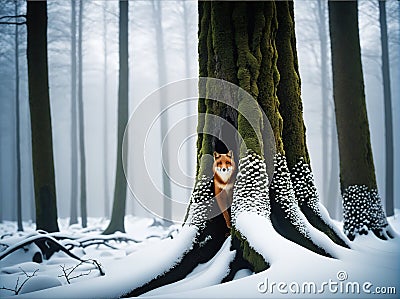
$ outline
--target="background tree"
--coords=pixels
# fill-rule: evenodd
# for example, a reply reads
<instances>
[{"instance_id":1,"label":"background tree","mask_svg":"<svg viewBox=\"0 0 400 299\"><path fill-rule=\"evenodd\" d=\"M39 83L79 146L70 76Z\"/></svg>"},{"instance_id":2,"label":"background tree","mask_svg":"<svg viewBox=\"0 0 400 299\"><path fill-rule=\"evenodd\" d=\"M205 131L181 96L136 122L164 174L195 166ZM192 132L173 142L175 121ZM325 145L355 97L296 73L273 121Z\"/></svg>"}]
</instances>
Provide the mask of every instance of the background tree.
<instances>
[{"instance_id":1,"label":"background tree","mask_svg":"<svg viewBox=\"0 0 400 299\"><path fill-rule=\"evenodd\" d=\"M123 172L122 157L122 143L124 131L128 120L128 108L129 104L128 99L128 85L129 79L128 56L128 1L119 1L119 8L120 12L119 23L119 79L118 102L118 135L117 158L115 182L114 199L111 220L108 226L103 233L106 234L111 234L117 231L125 232L124 221L126 201L126 191L127 183Z\"/></svg>"},{"instance_id":2,"label":"background tree","mask_svg":"<svg viewBox=\"0 0 400 299\"><path fill-rule=\"evenodd\" d=\"M79 5L78 28L78 99L79 131L79 138L80 160L80 207L81 213L82 227L87 227L87 206L86 183L86 160L85 147L84 116L83 93L83 62L82 45L83 23L83 0L80 0Z\"/></svg>"},{"instance_id":3,"label":"background tree","mask_svg":"<svg viewBox=\"0 0 400 299\"><path fill-rule=\"evenodd\" d=\"M340 181L344 213L344 231L351 240L358 234L366 234L371 230L380 238L392 237L378 193L371 147L367 113L366 109L358 27L358 15L357 2L329 2L329 23L331 42L333 78L333 89L339 145L340 165Z\"/></svg>"},{"instance_id":4,"label":"background tree","mask_svg":"<svg viewBox=\"0 0 400 299\"><path fill-rule=\"evenodd\" d=\"M50 101L49 97L47 49L47 1L42 1L38 2L34 1L28 1L27 6L27 50L29 93L29 100L31 117L32 139L32 153L36 210L36 223L37 229L41 229L51 232L58 231L57 216L56 193L54 169L51 118L50 113Z\"/></svg>"},{"instance_id":5,"label":"background tree","mask_svg":"<svg viewBox=\"0 0 400 299\"><path fill-rule=\"evenodd\" d=\"M161 134L163 154L165 158L162 168L163 196L164 196L163 205L163 218L168 221L172 219L172 215L171 196L172 198L171 182L168 175L170 167L169 164L169 147L168 138L165 138L168 132L168 117L167 113L163 113L160 117ZM153 15L155 27L157 56L158 72L158 86L164 86L167 82L167 70L165 54L164 37L162 25L162 1L153 0L152 3ZM162 111L166 108L162 104L161 111ZM161 95L164 97L167 95Z\"/></svg>"},{"instance_id":6,"label":"background tree","mask_svg":"<svg viewBox=\"0 0 400 299\"><path fill-rule=\"evenodd\" d=\"M78 148L77 143L78 139L77 132L77 79L76 75L77 73L76 38L76 0L71 0L71 188L70 225L73 224L78 223L78 217L77 213L78 205Z\"/></svg>"},{"instance_id":7,"label":"background tree","mask_svg":"<svg viewBox=\"0 0 400 299\"><path fill-rule=\"evenodd\" d=\"M386 15L386 0L379 1L379 18L381 38L382 75L384 98L385 124L386 156L386 179L385 193L386 199L386 213L388 217L394 215L394 155L393 132L392 102L391 97L391 89L389 59L389 54L388 37Z\"/></svg>"},{"instance_id":8,"label":"background tree","mask_svg":"<svg viewBox=\"0 0 400 299\"><path fill-rule=\"evenodd\" d=\"M108 111L107 105L108 101L108 48L108 38L107 1L104 1L103 14L103 56L104 60L103 69L103 90L104 112L104 123L103 127L104 143L104 192L105 199L104 204L104 216L108 218L110 215L110 196L108 180L109 176L108 161L109 157L108 148Z\"/></svg>"}]
</instances>

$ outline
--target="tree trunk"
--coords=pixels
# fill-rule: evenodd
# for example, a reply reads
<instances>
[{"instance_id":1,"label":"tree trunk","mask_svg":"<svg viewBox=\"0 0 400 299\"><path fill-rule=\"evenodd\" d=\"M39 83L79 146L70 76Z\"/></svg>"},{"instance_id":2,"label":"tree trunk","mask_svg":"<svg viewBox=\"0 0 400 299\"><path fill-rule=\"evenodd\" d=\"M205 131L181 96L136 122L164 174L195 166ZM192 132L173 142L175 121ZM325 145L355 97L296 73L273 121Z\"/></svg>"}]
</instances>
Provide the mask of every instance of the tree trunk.
<instances>
[{"instance_id":1,"label":"tree trunk","mask_svg":"<svg viewBox=\"0 0 400 299\"><path fill-rule=\"evenodd\" d=\"M87 227L87 206L86 183L86 166L85 149L84 116L83 93L83 66L82 43L83 19L83 0L80 0L79 5L78 33L78 98L79 126L79 138L80 160L80 206L82 225L83 228Z\"/></svg>"},{"instance_id":2,"label":"tree trunk","mask_svg":"<svg viewBox=\"0 0 400 299\"><path fill-rule=\"evenodd\" d=\"M300 82L294 25L294 17L293 2L280 1L276 3L278 20L278 28L276 40L276 44L278 53L277 65L280 77L277 93L280 102L279 111L284 121L282 134L285 153L289 170L291 174L291 179L298 204L302 212L313 226L326 234L336 243L343 246L347 246L341 238L333 225L324 219L321 213L320 204L311 169L309 154L307 149L302 107Z\"/></svg>"},{"instance_id":3,"label":"tree trunk","mask_svg":"<svg viewBox=\"0 0 400 299\"><path fill-rule=\"evenodd\" d=\"M172 209L171 200L172 194L170 178L168 174L170 169L169 164L169 145L168 138L165 138L168 132L168 114L164 113L160 115L161 138L163 155L162 171L163 193L164 198L163 201L163 217L168 223L172 218ZM161 87L167 83L166 63L164 41L162 22L162 1L154 0L152 1L153 17L155 25L157 57L158 69L158 86ZM160 108L162 112L166 107L162 104ZM161 97L166 98L165 94ZM161 90L164 94L165 90Z\"/></svg>"},{"instance_id":4,"label":"tree trunk","mask_svg":"<svg viewBox=\"0 0 400 299\"><path fill-rule=\"evenodd\" d=\"M47 1L27 1L27 53L28 71L29 99L31 119L32 139L32 154L34 177L36 212L36 221L37 229L41 229L50 232L59 231L57 220L56 189L55 183L52 136L48 76L47 41Z\"/></svg>"},{"instance_id":5,"label":"tree trunk","mask_svg":"<svg viewBox=\"0 0 400 299\"><path fill-rule=\"evenodd\" d=\"M389 64L388 36L387 32L386 9L386 0L379 1L379 15L381 38L382 62L382 75L384 96L385 118L386 161L386 184L385 188L386 204L386 212L387 216L394 216L394 155L393 132L392 104L391 95L390 69Z\"/></svg>"},{"instance_id":6,"label":"tree trunk","mask_svg":"<svg viewBox=\"0 0 400 299\"><path fill-rule=\"evenodd\" d=\"M78 203L77 205L78 197L78 165L77 128L77 92L76 85L77 81L76 76L77 72L76 67L77 63L76 58L76 0L71 0L71 191L70 214L70 225L78 223Z\"/></svg>"},{"instance_id":7,"label":"tree trunk","mask_svg":"<svg viewBox=\"0 0 400 299\"><path fill-rule=\"evenodd\" d=\"M111 234L117 231L125 232L124 221L126 202L126 189L127 185L123 170L122 144L124 131L128 120L128 110L129 106L128 97L128 84L129 80L128 53L128 1L119 1L120 16L119 20L119 78L118 105L118 133L117 140L118 144L117 149L117 157L115 183L113 209L110 223L103 234Z\"/></svg>"},{"instance_id":8,"label":"tree trunk","mask_svg":"<svg viewBox=\"0 0 400 299\"><path fill-rule=\"evenodd\" d=\"M286 106L301 106L293 21L293 7L286 2L241 2L205 1L199 3L199 65L200 77L204 77L199 84L197 159L197 178L188 209L183 230L188 226L198 228L197 236L192 245L169 271L127 294L129 296L137 296L162 285L182 279L200 263L204 263L214 256L225 241L229 230L214 199L213 178L213 151L233 149L238 171L233 190L233 202L230 208L232 227L231 232L231 248L236 254L223 281L231 280L238 269L245 268L258 272L270 267L269 257L260 253L254 246L255 239L247 229L264 230L260 227L246 227L243 218L250 215L256 221L261 219L272 226L285 237L319 254L332 257L330 252L311 237L310 230L316 230L305 222L297 202L304 201L304 206L310 207L308 219L315 218L315 224L341 245L348 247L339 235L332 233L328 224L319 217L318 209L312 205L317 201L316 194L310 184L312 176L308 166L309 159L306 149L301 107L296 110L284 109L287 119L281 117L276 89L290 87L287 95L291 95ZM307 184L306 194L296 200L294 187L292 183L286 160L284 146L287 150L291 165L298 165L298 160L302 159L300 177ZM296 122L295 133L282 136L282 129L286 120L289 127ZM288 65L281 65L281 71L287 73L280 79L278 58L281 54L283 60L290 61ZM285 44L281 48L277 47L279 27L282 31L278 41ZM268 187L268 181L273 171L272 161L275 165L272 183ZM226 129L230 126L234 129L233 133ZM296 76L295 82L288 82Z\"/></svg>"},{"instance_id":9,"label":"tree trunk","mask_svg":"<svg viewBox=\"0 0 400 299\"><path fill-rule=\"evenodd\" d=\"M352 241L357 234L366 234L371 230L380 238L385 239L391 235L390 231L377 189L374 165L370 140L370 134L365 99L358 26L358 15L357 2L336 2L329 1L329 21L331 41L333 81L333 89L338 137L340 162L340 183L343 200L344 218L344 231Z\"/></svg>"},{"instance_id":10,"label":"tree trunk","mask_svg":"<svg viewBox=\"0 0 400 299\"><path fill-rule=\"evenodd\" d=\"M19 26L15 24L15 97L16 103L15 107L16 111L16 137L17 155L16 153L17 161L17 185L16 183L17 188L16 192L17 206L17 227L18 231L23 231L22 214L21 181L21 153L20 130L20 100L19 87L20 83L19 72ZM15 15L18 15L18 0L15 0Z\"/></svg>"},{"instance_id":11,"label":"tree trunk","mask_svg":"<svg viewBox=\"0 0 400 299\"><path fill-rule=\"evenodd\" d=\"M107 37L108 33L107 22L107 1L104 1L103 16L103 56L104 60L103 77L103 94L104 112L103 127L104 149L104 213L105 217L110 218L110 199L108 179L109 177L108 161L109 157L108 148L108 107L107 103L108 95L108 56Z\"/></svg>"}]
</instances>

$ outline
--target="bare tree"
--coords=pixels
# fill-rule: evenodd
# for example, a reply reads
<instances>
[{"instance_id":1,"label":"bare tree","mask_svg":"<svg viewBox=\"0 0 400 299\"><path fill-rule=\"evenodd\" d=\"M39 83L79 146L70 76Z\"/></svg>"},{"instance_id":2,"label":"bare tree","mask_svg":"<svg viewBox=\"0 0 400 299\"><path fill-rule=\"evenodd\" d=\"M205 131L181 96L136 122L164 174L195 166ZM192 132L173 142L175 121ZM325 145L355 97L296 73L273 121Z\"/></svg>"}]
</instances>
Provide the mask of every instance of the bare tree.
<instances>
[{"instance_id":1,"label":"bare tree","mask_svg":"<svg viewBox=\"0 0 400 299\"><path fill-rule=\"evenodd\" d=\"M58 231L57 216L56 193L53 153L53 147L48 78L47 39L47 2L43 1L27 1L27 56L28 66L29 100L31 116L32 140L32 155L34 175L35 196L36 208L36 224L37 228L51 232Z\"/></svg>"},{"instance_id":2,"label":"bare tree","mask_svg":"<svg viewBox=\"0 0 400 299\"><path fill-rule=\"evenodd\" d=\"M161 136L163 155L162 179L163 185L163 202L164 206L163 211L163 218L168 221L172 219L172 206L170 201L172 194L171 187L171 183L168 175L170 167L169 166L169 149L168 138L166 138L168 127L168 117L167 113L162 113L160 117ZM166 85L167 81L165 50L162 23L162 1L152 0L153 17L155 25L156 43L157 54L158 72L158 83L159 87ZM165 108L161 100L161 112ZM165 93L161 97L166 98Z\"/></svg>"},{"instance_id":3,"label":"bare tree","mask_svg":"<svg viewBox=\"0 0 400 299\"><path fill-rule=\"evenodd\" d=\"M127 185L123 171L123 167L122 163L123 159L122 154L122 144L124 131L128 120L128 109L129 103L128 99L129 87L128 46L128 25L129 21L128 14L128 1L120 1L119 2L120 17L119 15L119 79L118 102L118 108L117 157L114 194L114 199L111 219L109 225L102 234L111 234L117 231L125 232L124 220L126 205L126 193Z\"/></svg>"}]
</instances>

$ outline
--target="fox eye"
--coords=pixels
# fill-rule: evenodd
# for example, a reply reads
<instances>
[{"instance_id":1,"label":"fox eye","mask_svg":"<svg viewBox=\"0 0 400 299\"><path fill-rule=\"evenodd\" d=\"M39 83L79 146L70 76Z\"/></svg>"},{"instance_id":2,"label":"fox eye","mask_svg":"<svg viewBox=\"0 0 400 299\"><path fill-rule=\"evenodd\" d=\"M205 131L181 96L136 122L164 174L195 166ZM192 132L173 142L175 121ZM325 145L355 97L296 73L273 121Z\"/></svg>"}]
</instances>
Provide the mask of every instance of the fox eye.
<instances>
[{"instance_id":1,"label":"fox eye","mask_svg":"<svg viewBox=\"0 0 400 299\"><path fill-rule=\"evenodd\" d=\"M229 162L225 163L228 165L231 165L231 163Z\"/></svg>"}]
</instances>

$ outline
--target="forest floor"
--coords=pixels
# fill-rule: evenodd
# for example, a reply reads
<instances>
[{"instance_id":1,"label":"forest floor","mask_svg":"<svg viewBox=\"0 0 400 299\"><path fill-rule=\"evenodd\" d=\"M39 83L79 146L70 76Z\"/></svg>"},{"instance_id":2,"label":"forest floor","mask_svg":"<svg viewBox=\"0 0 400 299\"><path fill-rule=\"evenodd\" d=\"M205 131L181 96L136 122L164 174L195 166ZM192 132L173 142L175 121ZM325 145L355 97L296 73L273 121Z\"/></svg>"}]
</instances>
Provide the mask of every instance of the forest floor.
<instances>
[{"instance_id":1,"label":"forest floor","mask_svg":"<svg viewBox=\"0 0 400 299\"><path fill-rule=\"evenodd\" d=\"M68 226L68 219L59 219L61 233L48 234L35 232L33 223L24 223L25 232L17 232L16 223L4 221L0 226L0 297L53 298L116 298L169 269L190 246L196 232L188 227L183 228L179 225L164 227L161 222L152 219L127 216L125 220L127 232L105 236L100 234L109 222L104 219L90 217L88 228L83 229L78 225ZM331 249L336 259L319 256L281 237L262 219L241 217L242 228L248 224L261 226L269 238L261 239L257 249L268 256L271 268L256 274L247 269L239 270L233 281L223 284L219 283L226 274L230 262L234 256L229 247L230 237L212 260L199 266L183 280L154 290L143 295L143 297L178 298L282 298L290 297L303 298L319 298L323 297L344 298L350 297L367 298L399 298L400 288L400 265L399 261L400 249L400 210L396 210L396 216L389 218L389 222L398 235L393 240L383 241L371 235L358 237L351 244L351 250L332 245ZM42 255L43 246L54 252L51 256ZM60 246L69 250L63 253ZM341 228L341 222L334 222ZM258 230L254 233L264 233Z\"/></svg>"}]
</instances>

